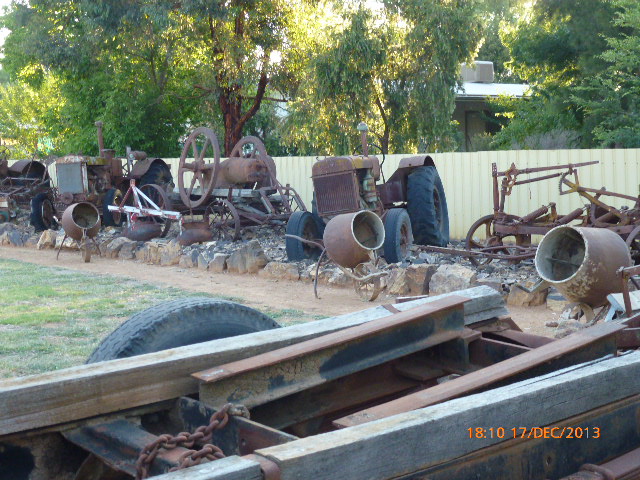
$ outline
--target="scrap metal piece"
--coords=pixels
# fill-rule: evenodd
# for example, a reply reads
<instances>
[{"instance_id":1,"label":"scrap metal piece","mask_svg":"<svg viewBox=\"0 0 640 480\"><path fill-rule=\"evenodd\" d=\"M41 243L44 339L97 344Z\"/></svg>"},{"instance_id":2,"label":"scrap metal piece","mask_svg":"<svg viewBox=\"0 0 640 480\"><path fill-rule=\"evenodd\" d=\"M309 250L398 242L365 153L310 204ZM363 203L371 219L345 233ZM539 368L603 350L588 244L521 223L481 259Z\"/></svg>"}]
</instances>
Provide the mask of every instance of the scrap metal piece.
<instances>
[{"instance_id":1,"label":"scrap metal piece","mask_svg":"<svg viewBox=\"0 0 640 480\"><path fill-rule=\"evenodd\" d=\"M464 324L463 305L467 298L451 296L442 300L314 339L193 374L200 382L200 400L214 407L227 402L240 403L250 408L358 371L458 338L463 334Z\"/></svg>"},{"instance_id":2,"label":"scrap metal piece","mask_svg":"<svg viewBox=\"0 0 640 480\"><path fill-rule=\"evenodd\" d=\"M620 268L631 266L632 262L628 247L618 234L606 229L565 226L559 226L550 231L541 241L535 259L535 266L541 278L559 290L569 301L583 303L593 308L605 305L608 294L622 292L622 287L617 273Z\"/></svg>"},{"instance_id":3,"label":"scrap metal piece","mask_svg":"<svg viewBox=\"0 0 640 480\"><path fill-rule=\"evenodd\" d=\"M323 237L323 242L329 257L338 265L348 268L354 268L369 259L372 252L382 247L385 237L384 226L379 216L372 211L362 210L357 212L339 215L331 219L326 226Z\"/></svg>"}]
</instances>

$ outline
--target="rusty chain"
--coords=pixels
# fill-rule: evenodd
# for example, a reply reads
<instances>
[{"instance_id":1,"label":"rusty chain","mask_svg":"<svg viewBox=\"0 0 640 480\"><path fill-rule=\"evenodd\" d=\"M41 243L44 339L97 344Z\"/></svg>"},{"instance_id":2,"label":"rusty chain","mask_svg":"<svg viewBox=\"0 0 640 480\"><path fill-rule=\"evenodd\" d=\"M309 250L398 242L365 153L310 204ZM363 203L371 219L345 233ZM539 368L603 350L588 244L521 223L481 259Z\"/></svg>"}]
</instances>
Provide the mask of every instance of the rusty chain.
<instances>
[{"instance_id":1,"label":"rusty chain","mask_svg":"<svg viewBox=\"0 0 640 480\"><path fill-rule=\"evenodd\" d=\"M214 430L220 430L226 426L231 415L247 416L246 407L235 407L230 404L226 404L218 411L212 415L208 425L198 427L193 433L181 432L175 436L168 434L161 435L154 441L147 445L142 449L136 462L136 480L143 480L148 478L150 467L161 449L170 450L179 446L190 449L182 455L179 459L179 465L169 471L174 471L197 465L205 461L212 461L226 457L220 448L207 442L211 441ZM191 449L195 444L204 445L198 450Z\"/></svg>"}]
</instances>

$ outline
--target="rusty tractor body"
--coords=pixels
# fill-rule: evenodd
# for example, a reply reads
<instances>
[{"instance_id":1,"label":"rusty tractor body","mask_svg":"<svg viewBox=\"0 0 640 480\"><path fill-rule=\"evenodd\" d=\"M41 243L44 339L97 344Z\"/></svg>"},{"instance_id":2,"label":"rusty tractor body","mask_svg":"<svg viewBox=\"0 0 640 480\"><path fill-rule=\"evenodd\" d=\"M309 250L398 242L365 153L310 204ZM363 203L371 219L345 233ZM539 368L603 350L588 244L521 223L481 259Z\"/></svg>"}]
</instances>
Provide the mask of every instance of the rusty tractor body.
<instances>
[{"instance_id":1,"label":"rusty tractor body","mask_svg":"<svg viewBox=\"0 0 640 480\"><path fill-rule=\"evenodd\" d=\"M557 340L524 332L509 318L501 294L485 286L436 297L415 298L325 320L282 327L260 312L231 302L205 298L178 299L136 314L105 339L83 365L29 377L0 380L0 474L13 480L126 480L158 477L164 480L240 480L347 479L351 480L434 479L558 480L579 471L606 472L604 476L572 476L591 479L632 478L640 467L640 383L640 352L618 353L620 342L635 334L640 316L624 322L604 322Z\"/></svg>"},{"instance_id":2,"label":"rusty tractor body","mask_svg":"<svg viewBox=\"0 0 640 480\"><path fill-rule=\"evenodd\" d=\"M30 223L38 231L48 229L55 225L53 201L53 192L46 164L36 160L20 160L9 166L8 161L8 155L4 155L5 158L0 159L0 222L10 221L16 216L18 208L30 209Z\"/></svg>"},{"instance_id":3,"label":"rusty tractor body","mask_svg":"<svg viewBox=\"0 0 640 480\"><path fill-rule=\"evenodd\" d=\"M115 156L114 150L104 148L104 142L102 132L102 122L97 122L99 155L95 157L82 155L67 155L56 159L57 193L55 201L58 209L63 211L70 205L80 202L89 202L97 207L102 218L102 224L106 226L121 226L125 218L120 212L111 212L107 207L120 204L128 188L131 179L135 180L140 188L149 185L158 185L166 192L172 191L174 185L169 165L160 158L149 158L145 152L128 150L125 158Z\"/></svg>"},{"instance_id":4,"label":"rusty tractor body","mask_svg":"<svg viewBox=\"0 0 640 480\"><path fill-rule=\"evenodd\" d=\"M377 157L369 154L366 124L362 123L358 126L362 137L362 155L330 157L316 161L312 168L312 178L314 189L314 211L294 214L287 227L287 253L290 261L318 257L319 250L293 237L311 240L321 238L325 223L336 215L366 210L377 213L384 222L386 237L382 252L388 263L396 263L407 257L412 243L443 246L447 244L449 239L448 216L445 193L432 158L426 154L402 159L398 168L388 180L378 183L382 176L381 163Z\"/></svg>"}]
</instances>

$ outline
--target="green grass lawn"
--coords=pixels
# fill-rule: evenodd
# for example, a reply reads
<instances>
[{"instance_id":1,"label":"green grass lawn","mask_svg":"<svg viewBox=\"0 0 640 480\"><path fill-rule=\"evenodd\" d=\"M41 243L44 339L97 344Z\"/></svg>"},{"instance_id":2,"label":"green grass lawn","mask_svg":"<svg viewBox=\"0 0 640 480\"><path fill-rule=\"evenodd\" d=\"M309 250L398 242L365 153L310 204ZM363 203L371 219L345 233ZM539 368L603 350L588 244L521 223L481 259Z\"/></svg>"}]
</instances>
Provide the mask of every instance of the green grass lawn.
<instances>
[{"instance_id":1,"label":"green grass lawn","mask_svg":"<svg viewBox=\"0 0 640 480\"><path fill-rule=\"evenodd\" d=\"M33 374L82 364L102 339L133 314L163 301L190 296L215 296L197 292L190 292L175 288L160 287L125 278L106 275L89 274L60 268L43 267L23 262L0 259L0 378ZM282 324L288 324L311 320L316 318L294 310L264 311ZM241 303L241 298L224 298Z\"/></svg>"}]
</instances>

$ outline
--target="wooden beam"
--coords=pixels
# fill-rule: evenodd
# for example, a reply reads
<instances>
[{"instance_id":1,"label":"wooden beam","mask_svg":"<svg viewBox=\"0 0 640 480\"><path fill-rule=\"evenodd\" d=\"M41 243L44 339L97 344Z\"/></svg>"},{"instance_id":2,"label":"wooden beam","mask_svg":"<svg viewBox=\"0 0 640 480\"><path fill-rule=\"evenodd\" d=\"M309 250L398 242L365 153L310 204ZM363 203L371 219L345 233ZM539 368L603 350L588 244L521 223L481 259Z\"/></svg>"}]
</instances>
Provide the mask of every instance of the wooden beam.
<instances>
[{"instance_id":1,"label":"wooden beam","mask_svg":"<svg viewBox=\"0 0 640 480\"><path fill-rule=\"evenodd\" d=\"M379 318L392 315L389 311L380 306L355 313L280 329L229 338L122 359L79 366L38 375L0 380L0 436L32 429L62 424L191 394L198 392L198 381L190 376L193 372L244 358L313 338Z\"/></svg>"},{"instance_id":2,"label":"wooden beam","mask_svg":"<svg viewBox=\"0 0 640 480\"><path fill-rule=\"evenodd\" d=\"M321 384L460 337L463 333L463 309L464 297L450 296L439 301L419 306L407 311L283 348L193 374L202 382L200 388L200 400L210 406L218 408L227 403L241 404L251 408Z\"/></svg>"},{"instance_id":3,"label":"wooden beam","mask_svg":"<svg viewBox=\"0 0 640 480\"><path fill-rule=\"evenodd\" d=\"M625 325L609 323L604 323L575 333L561 339L474 372L465 375L450 381L353 414L334 421L334 425L340 428L352 426L443 402L447 400L469 394L480 389L486 389L488 386L531 370L535 367L540 367L553 361L567 356L572 353L587 349L592 345L604 339L615 339L615 335L625 327ZM603 355L607 352L594 350L594 357ZM578 362L589 358L581 358ZM614 352L616 345L612 345Z\"/></svg>"},{"instance_id":4,"label":"wooden beam","mask_svg":"<svg viewBox=\"0 0 640 480\"><path fill-rule=\"evenodd\" d=\"M465 322L467 326L481 321L510 314L505 306L505 301L501 294L494 289L485 285L454 292L455 294L469 299L469 302L465 304L464 308ZM412 297L398 297L398 303L394 306L401 311L423 304L438 301L451 295L452 294L443 294L435 296L417 296L412 301Z\"/></svg>"},{"instance_id":5,"label":"wooden beam","mask_svg":"<svg viewBox=\"0 0 640 480\"><path fill-rule=\"evenodd\" d=\"M640 353L634 352L627 355L573 367L482 393L349 428L302 439L286 444L259 450L255 452L278 464L282 480L309 478L316 480L332 480L345 477L351 480L378 480L401 477L505 441L497 437L470 438L469 429L503 427L507 432L524 427L528 429L549 425L640 393L640 383L628 380L640 377Z\"/></svg>"},{"instance_id":6,"label":"wooden beam","mask_svg":"<svg viewBox=\"0 0 640 480\"><path fill-rule=\"evenodd\" d=\"M261 332L148 354L130 358L79 366L34 376L0 380L0 436L84 419L195 393L198 391L198 381L189 375L193 372L245 358L391 315L385 307L379 306L363 311L265 332ZM408 309L404 303L399 309ZM472 299L471 304L482 300Z\"/></svg>"},{"instance_id":7,"label":"wooden beam","mask_svg":"<svg viewBox=\"0 0 640 480\"><path fill-rule=\"evenodd\" d=\"M154 480L264 480L259 463L248 459L234 456L233 456L170 473L153 477Z\"/></svg>"}]
</instances>

